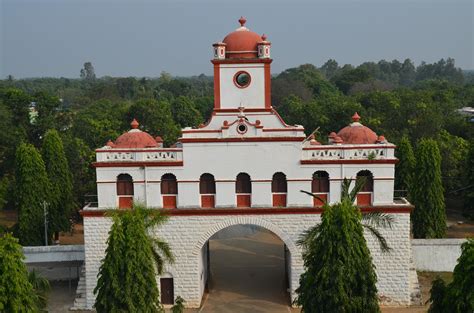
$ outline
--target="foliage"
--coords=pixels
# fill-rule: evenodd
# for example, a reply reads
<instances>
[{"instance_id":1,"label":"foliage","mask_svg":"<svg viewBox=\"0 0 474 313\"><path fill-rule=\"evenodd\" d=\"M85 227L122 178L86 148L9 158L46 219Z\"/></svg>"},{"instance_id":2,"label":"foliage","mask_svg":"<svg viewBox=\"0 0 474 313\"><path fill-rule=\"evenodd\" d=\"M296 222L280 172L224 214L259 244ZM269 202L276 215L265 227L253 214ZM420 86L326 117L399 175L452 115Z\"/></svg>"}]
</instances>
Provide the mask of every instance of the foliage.
<instances>
[{"instance_id":1,"label":"foliage","mask_svg":"<svg viewBox=\"0 0 474 313\"><path fill-rule=\"evenodd\" d=\"M341 202L331 205L325 204L323 207L322 220L321 224L312 227L301 236L299 243L303 248L303 256L305 271L300 278L300 286L297 290L298 296L295 302L302 307L302 312L380 312L378 301L376 284L377 278L371 256L364 236L361 211L353 204L356 196L364 184L364 180L356 181L354 189L350 190L351 180L344 180L342 189ZM382 235L377 231L377 227L390 227L392 221L390 217L384 216L379 213L375 213L370 216L366 216L365 220L370 222L366 228L372 231L379 240L382 249L387 251L388 247Z\"/></svg>"},{"instance_id":2,"label":"foliage","mask_svg":"<svg viewBox=\"0 0 474 313\"><path fill-rule=\"evenodd\" d=\"M23 261L24 257L21 246L16 238L9 234L0 237L0 312L23 312L27 313L34 312L40 312L41 304L33 286L29 280L26 266Z\"/></svg>"},{"instance_id":3,"label":"foliage","mask_svg":"<svg viewBox=\"0 0 474 313\"><path fill-rule=\"evenodd\" d=\"M447 284L439 277L434 281L431 290L431 294L430 301L432 302L429 309L428 313L439 313L450 312L455 313L474 312L474 306L474 239L471 238L461 246L462 251L461 255L455 268L453 274L453 280L451 283Z\"/></svg>"},{"instance_id":4,"label":"foliage","mask_svg":"<svg viewBox=\"0 0 474 313\"><path fill-rule=\"evenodd\" d=\"M416 161L413 151L413 149L409 139L407 136L403 136L398 145L398 149L396 151L396 155L399 161L396 165L395 186L396 190L411 190L413 178L413 172L415 167Z\"/></svg>"},{"instance_id":5,"label":"foliage","mask_svg":"<svg viewBox=\"0 0 474 313\"><path fill-rule=\"evenodd\" d=\"M436 139L441 153L441 171L445 188L447 192L453 192L464 187L465 185L464 173L466 170L466 163L469 146L469 142L461 137L455 136L443 129L439 133Z\"/></svg>"},{"instance_id":6,"label":"foliage","mask_svg":"<svg viewBox=\"0 0 474 313\"><path fill-rule=\"evenodd\" d=\"M148 132L152 135L162 137L166 146L175 143L181 131L173 118L170 102L163 100L159 101L150 99L147 100L140 100L131 105L127 113L127 119L130 121L136 118L140 124L140 128Z\"/></svg>"},{"instance_id":7,"label":"foliage","mask_svg":"<svg viewBox=\"0 0 474 313\"><path fill-rule=\"evenodd\" d=\"M70 229L70 224L69 220L74 208L73 187L71 174L62 141L57 130L51 129L46 132L43 142L42 150L42 154L50 184L50 196L48 200L49 204L48 209L50 228L52 232L66 231Z\"/></svg>"},{"instance_id":8,"label":"foliage","mask_svg":"<svg viewBox=\"0 0 474 313\"><path fill-rule=\"evenodd\" d=\"M413 224L413 233L415 238L442 238L446 232L446 218L444 198L444 191L441 179L441 157L437 143L431 139L422 139L418 144L416 151L416 163L411 191L411 197L415 208L411 216Z\"/></svg>"},{"instance_id":9,"label":"foliage","mask_svg":"<svg viewBox=\"0 0 474 313\"><path fill-rule=\"evenodd\" d=\"M464 214L474 220L474 139L471 139L469 146L469 150L467 158L466 167L466 186L464 202Z\"/></svg>"},{"instance_id":10,"label":"foliage","mask_svg":"<svg viewBox=\"0 0 474 313\"><path fill-rule=\"evenodd\" d=\"M194 127L198 126L199 124L203 122L200 112L196 109L190 99L184 96L180 96L174 100L171 107L171 110L173 114L173 117L177 124L182 128L189 126Z\"/></svg>"},{"instance_id":11,"label":"foliage","mask_svg":"<svg viewBox=\"0 0 474 313\"><path fill-rule=\"evenodd\" d=\"M178 296L177 296L175 300L175 304L172 306L171 311L173 313L183 313L185 308L184 303L186 302L182 297Z\"/></svg>"},{"instance_id":12,"label":"foliage","mask_svg":"<svg viewBox=\"0 0 474 313\"><path fill-rule=\"evenodd\" d=\"M33 270L28 273L28 280L32 286L34 291L34 292L38 298L38 307L42 309L45 309L47 305L47 298L48 300L47 294L50 289L50 285L48 280L45 278L41 276L34 270Z\"/></svg>"},{"instance_id":13,"label":"foliage","mask_svg":"<svg viewBox=\"0 0 474 313\"><path fill-rule=\"evenodd\" d=\"M21 245L44 245L44 221L43 216L44 210L43 205L50 200L50 187L44 163L39 152L32 145L23 143L18 148L16 154L16 188L17 206L19 210L19 236ZM48 231L49 235L52 232Z\"/></svg>"},{"instance_id":14,"label":"foliage","mask_svg":"<svg viewBox=\"0 0 474 313\"><path fill-rule=\"evenodd\" d=\"M98 276L98 283L93 292L97 295L95 305L97 312L158 312L162 311L156 279L157 274L162 274L164 263L174 261L168 244L149 235L153 228L165 223L166 218L157 211L149 210L135 204L132 210L122 211L115 210L111 215L113 222L107 242L106 255L102 262Z\"/></svg>"}]
</instances>

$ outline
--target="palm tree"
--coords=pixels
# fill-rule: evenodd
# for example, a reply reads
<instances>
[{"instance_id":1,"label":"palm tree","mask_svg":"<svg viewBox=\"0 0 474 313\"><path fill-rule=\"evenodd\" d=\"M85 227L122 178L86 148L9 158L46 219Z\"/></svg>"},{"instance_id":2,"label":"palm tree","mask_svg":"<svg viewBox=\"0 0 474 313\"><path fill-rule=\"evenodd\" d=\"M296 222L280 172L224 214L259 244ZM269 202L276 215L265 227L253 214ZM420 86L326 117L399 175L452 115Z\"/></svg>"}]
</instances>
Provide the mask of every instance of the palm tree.
<instances>
[{"instance_id":1,"label":"palm tree","mask_svg":"<svg viewBox=\"0 0 474 313\"><path fill-rule=\"evenodd\" d=\"M47 298L48 300L47 294L50 289L50 285L48 280L40 275L34 270L33 270L28 273L28 280L33 287L33 289L37 296L37 304L40 309L43 310L46 308L47 304Z\"/></svg>"},{"instance_id":2,"label":"palm tree","mask_svg":"<svg viewBox=\"0 0 474 313\"><path fill-rule=\"evenodd\" d=\"M391 229L394 222L393 216L382 212L373 211L363 214L361 219L363 228L367 230L376 238L379 243L380 247L383 252L387 252L391 249L382 234L378 230L377 228L389 228ZM342 183L341 198L341 202L350 203L355 210L359 210L359 208L353 204L355 202L357 195L362 189L366 181L366 177L357 177L354 188L350 191L350 186L353 180L345 178ZM316 225L303 233L298 242L299 244L304 246L307 241L317 238L319 231L319 225ZM307 194L317 199L323 203L323 209L327 207L328 205L327 201L308 191L300 190L300 192Z\"/></svg>"}]
</instances>

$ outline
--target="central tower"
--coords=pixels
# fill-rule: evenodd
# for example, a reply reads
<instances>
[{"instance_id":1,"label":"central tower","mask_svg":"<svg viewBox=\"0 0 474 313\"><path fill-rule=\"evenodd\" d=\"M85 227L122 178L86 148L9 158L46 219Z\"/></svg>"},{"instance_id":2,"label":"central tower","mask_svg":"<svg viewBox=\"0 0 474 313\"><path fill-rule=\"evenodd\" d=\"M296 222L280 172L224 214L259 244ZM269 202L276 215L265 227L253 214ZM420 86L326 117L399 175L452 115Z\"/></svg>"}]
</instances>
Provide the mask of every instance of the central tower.
<instances>
[{"instance_id":1,"label":"central tower","mask_svg":"<svg viewBox=\"0 0 474 313\"><path fill-rule=\"evenodd\" d=\"M214 111L228 111L238 110L239 107L243 107L247 110L271 110L271 84L270 65L272 61L270 57L270 50L271 44L267 39L265 35L259 35L245 27L246 19L242 17L238 20L241 26L226 36L223 41L213 44L214 50L214 59L211 61L214 65Z\"/></svg>"}]
</instances>

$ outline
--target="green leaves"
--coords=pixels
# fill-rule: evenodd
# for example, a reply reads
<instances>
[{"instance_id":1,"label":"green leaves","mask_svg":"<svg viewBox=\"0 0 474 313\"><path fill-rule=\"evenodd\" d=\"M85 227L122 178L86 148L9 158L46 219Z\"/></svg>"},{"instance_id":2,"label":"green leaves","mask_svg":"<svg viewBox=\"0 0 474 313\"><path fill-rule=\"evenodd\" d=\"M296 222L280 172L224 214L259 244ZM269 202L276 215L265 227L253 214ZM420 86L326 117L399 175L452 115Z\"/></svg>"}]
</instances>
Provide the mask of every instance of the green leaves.
<instances>
[{"instance_id":1,"label":"green leaves","mask_svg":"<svg viewBox=\"0 0 474 313\"><path fill-rule=\"evenodd\" d=\"M450 312L455 313L474 312L474 239L471 238L461 246L462 252L454 271L452 283L447 284L440 278L438 278L434 281L430 292L431 294L430 299L431 303L428 313L439 313Z\"/></svg>"},{"instance_id":2,"label":"green leaves","mask_svg":"<svg viewBox=\"0 0 474 313\"><path fill-rule=\"evenodd\" d=\"M29 279L26 267L23 261L24 257L22 251L22 247L18 244L18 240L9 233L0 238L0 312L14 312L23 313L40 312L43 303L34 290L44 290L39 287L44 287L43 282L38 285L33 286ZM39 277L31 277L33 282L39 281Z\"/></svg>"},{"instance_id":3,"label":"green leaves","mask_svg":"<svg viewBox=\"0 0 474 313\"><path fill-rule=\"evenodd\" d=\"M413 186L411 192L411 197L415 208L411 216L413 224L413 234L415 238L442 238L446 232L446 218L444 198L444 190L441 179L441 156L436 142L431 139L422 139L418 144L416 151L416 163L413 180Z\"/></svg>"},{"instance_id":4,"label":"green leaves","mask_svg":"<svg viewBox=\"0 0 474 313\"><path fill-rule=\"evenodd\" d=\"M44 223L43 214L44 210L43 206L44 202L49 202L51 193L50 184L47 176L45 166L40 154L32 145L23 143L18 148L16 152L15 169L16 167L16 188L17 206L19 210L19 237L22 245L44 245Z\"/></svg>"},{"instance_id":5,"label":"green leaves","mask_svg":"<svg viewBox=\"0 0 474 313\"><path fill-rule=\"evenodd\" d=\"M156 282L156 276L162 273L165 262L173 262L174 258L168 244L160 239L150 235L154 229L165 222L166 218L157 211L147 209L139 205L135 205L131 211L116 210L110 214L114 222L109 233L107 244L106 255L99 270L98 283L94 291L97 296L95 306L97 312L161 312L162 308L159 299L159 294Z\"/></svg>"},{"instance_id":6,"label":"green leaves","mask_svg":"<svg viewBox=\"0 0 474 313\"><path fill-rule=\"evenodd\" d=\"M297 290L298 296L295 303L302 306L302 311L306 313L319 312L380 312L378 305L375 270L364 235L360 211L353 204L353 198L363 185L364 181L356 182L356 186L353 190L349 190L351 181L347 179L343 181L342 202L331 205L324 204L321 224L313 226L300 236L298 244L302 246L305 271L300 278L300 286ZM365 227L379 239L382 249L387 250L388 246L385 240L375 227L390 226L392 221L391 216L375 213L366 217L366 221L371 222ZM301 191L308 194L313 194Z\"/></svg>"}]
</instances>

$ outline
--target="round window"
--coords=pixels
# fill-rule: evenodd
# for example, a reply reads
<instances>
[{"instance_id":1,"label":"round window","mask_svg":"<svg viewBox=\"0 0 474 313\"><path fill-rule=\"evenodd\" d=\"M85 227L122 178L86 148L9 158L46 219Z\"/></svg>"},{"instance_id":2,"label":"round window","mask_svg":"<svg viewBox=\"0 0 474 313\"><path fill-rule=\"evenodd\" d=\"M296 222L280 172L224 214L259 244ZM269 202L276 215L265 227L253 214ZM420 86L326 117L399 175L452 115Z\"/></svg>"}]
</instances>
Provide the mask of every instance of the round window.
<instances>
[{"instance_id":1,"label":"round window","mask_svg":"<svg viewBox=\"0 0 474 313\"><path fill-rule=\"evenodd\" d=\"M244 88L246 87L250 84L251 78L249 73L241 71L242 72L238 72L234 77L234 81L238 88Z\"/></svg>"},{"instance_id":2,"label":"round window","mask_svg":"<svg viewBox=\"0 0 474 313\"><path fill-rule=\"evenodd\" d=\"M247 126L244 124L239 124L237 127L237 129L238 133L242 134L246 132L247 130Z\"/></svg>"}]
</instances>

